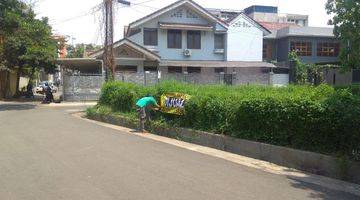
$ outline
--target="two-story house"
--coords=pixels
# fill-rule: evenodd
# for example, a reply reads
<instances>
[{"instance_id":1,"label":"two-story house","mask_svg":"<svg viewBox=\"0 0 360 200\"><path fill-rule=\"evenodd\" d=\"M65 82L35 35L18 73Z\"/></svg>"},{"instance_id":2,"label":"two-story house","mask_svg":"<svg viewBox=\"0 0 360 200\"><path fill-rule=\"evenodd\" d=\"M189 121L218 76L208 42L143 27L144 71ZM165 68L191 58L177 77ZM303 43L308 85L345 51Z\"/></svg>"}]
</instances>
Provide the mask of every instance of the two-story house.
<instances>
[{"instance_id":1,"label":"two-story house","mask_svg":"<svg viewBox=\"0 0 360 200\"><path fill-rule=\"evenodd\" d=\"M290 14L284 14L278 13L278 7L256 5L245 9L246 14L271 31L271 34L265 36L263 44L263 60L269 62L276 62L278 66L282 66L289 69L290 67L288 56L290 52L295 51L302 62L310 64L323 65L331 64L332 65L339 65L340 63L339 59L340 43L333 33L333 28L323 27L312 27L308 26L309 18L307 15ZM333 85L347 85L358 81L359 72L355 70L343 73L338 67L328 68L324 72L324 77L326 82ZM287 73L284 69L280 71ZM279 69L273 71L277 73Z\"/></svg>"},{"instance_id":2,"label":"two-story house","mask_svg":"<svg viewBox=\"0 0 360 200\"><path fill-rule=\"evenodd\" d=\"M264 40L263 55L264 60L268 61L272 60L276 60L279 66L291 67L288 56L290 52L296 52L302 62L310 64L335 66L334 67L325 69L323 73L326 83L333 85L347 85L357 81L355 79L357 71L342 72L338 66L340 65L339 55L341 46L340 42L335 37L333 33L333 28L313 27L287 27L277 30L273 30L272 34L265 36Z\"/></svg>"},{"instance_id":3,"label":"two-story house","mask_svg":"<svg viewBox=\"0 0 360 200\"><path fill-rule=\"evenodd\" d=\"M184 79L190 82L199 83L215 83L224 82L230 84L269 84L271 80L271 69L276 67L269 63L264 62L262 57L263 37L271 32L243 13L239 13L226 20L222 20L192 0L180 0L168 6L129 24L126 29L124 38L114 44L118 78L127 81L138 82L147 81L142 77L147 75L151 79ZM92 56L100 59L103 52L99 51Z\"/></svg>"}]
</instances>

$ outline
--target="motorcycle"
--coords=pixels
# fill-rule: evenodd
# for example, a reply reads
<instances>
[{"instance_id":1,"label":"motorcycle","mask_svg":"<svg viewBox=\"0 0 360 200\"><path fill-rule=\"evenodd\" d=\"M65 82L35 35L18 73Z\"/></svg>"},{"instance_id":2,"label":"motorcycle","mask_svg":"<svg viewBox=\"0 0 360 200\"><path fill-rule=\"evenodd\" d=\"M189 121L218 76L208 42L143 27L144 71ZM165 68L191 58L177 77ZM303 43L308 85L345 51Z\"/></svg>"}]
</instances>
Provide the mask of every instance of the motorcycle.
<instances>
[{"instance_id":1,"label":"motorcycle","mask_svg":"<svg viewBox=\"0 0 360 200\"><path fill-rule=\"evenodd\" d=\"M52 87L45 85L43 89L44 93L44 98L42 103L47 104L49 104L54 101L53 93L51 88Z\"/></svg>"}]
</instances>

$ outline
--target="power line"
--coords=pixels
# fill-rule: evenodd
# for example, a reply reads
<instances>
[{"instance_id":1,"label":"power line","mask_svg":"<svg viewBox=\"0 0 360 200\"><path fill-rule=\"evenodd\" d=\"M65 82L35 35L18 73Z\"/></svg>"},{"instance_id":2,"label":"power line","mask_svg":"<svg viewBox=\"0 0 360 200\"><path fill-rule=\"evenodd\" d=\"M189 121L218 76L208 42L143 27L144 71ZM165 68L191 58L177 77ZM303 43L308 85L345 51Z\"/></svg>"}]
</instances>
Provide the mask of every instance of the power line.
<instances>
[{"instance_id":1,"label":"power line","mask_svg":"<svg viewBox=\"0 0 360 200\"><path fill-rule=\"evenodd\" d=\"M142 2L136 3L132 3L132 5L139 5L150 2L155 1L157 0L147 0Z\"/></svg>"},{"instance_id":2,"label":"power line","mask_svg":"<svg viewBox=\"0 0 360 200\"><path fill-rule=\"evenodd\" d=\"M69 21L75 20L79 18L86 17L84 16L92 15L97 12L101 10L103 5L103 3L101 3L95 6L89 11L87 11L83 13L58 22L53 23L53 25L56 25L68 22ZM151 7L153 6L143 5L143 4L154 1L157 1L155 0L149 0L145 1L137 3L133 3L132 6L140 6L149 8L158 10L157 9L159 8ZM38 0L33 3L37 3L42 2L47 0ZM130 5L130 8L131 8L137 12L142 13L144 13L138 10L133 9ZM129 6L123 6L119 8L128 8Z\"/></svg>"},{"instance_id":3,"label":"power line","mask_svg":"<svg viewBox=\"0 0 360 200\"><path fill-rule=\"evenodd\" d=\"M80 18L90 15L92 15L101 10L102 8L102 4L103 3L99 4L90 9L90 11L87 11L79 15L72 17L69 18L58 22L53 23L53 25L56 25L70 21Z\"/></svg>"},{"instance_id":4,"label":"power line","mask_svg":"<svg viewBox=\"0 0 360 200\"><path fill-rule=\"evenodd\" d=\"M145 13L142 11L140 11L134 8L135 7L131 7L129 8L141 14Z\"/></svg>"},{"instance_id":5,"label":"power line","mask_svg":"<svg viewBox=\"0 0 360 200\"><path fill-rule=\"evenodd\" d=\"M160 8L156 8L148 5L143 5L146 3L154 1L158 1L156 0L148 0L141 2L137 3L133 3L132 5L137 6L141 6L149 8L158 10Z\"/></svg>"},{"instance_id":6,"label":"power line","mask_svg":"<svg viewBox=\"0 0 360 200\"><path fill-rule=\"evenodd\" d=\"M136 6L140 6L150 8L154 10L158 10L159 8L154 7L146 5L140 4L138 5L134 5Z\"/></svg>"},{"instance_id":7,"label":"power line","mask_svg":"<svg viewBox=\"0 0 360 200\"><path fill-rule=\"evenodd\" d=\"M99 39L102 41L106 38L103 37L104 28L104 24L105 22L104 18L105 14L104 13L104 9L102 9L102 13L101 11L100 16L97 16L97 14L94 14L94 23L100 24L99 25L95 33L94 39L94 43L98 43Z\"/></svg>"},{"instance_id":8,"label":"power line","mask_svg":"<svg viewBox=\"0 0 360 200\"><path fill-rule=\"evenodd\" d=\"M69 21L76 20L76 19L84 17L93 13L85 13L83 14L69 18L58 22L53 23L53 25L56 25L64 23Z\"/></svg>"}]
</instances>

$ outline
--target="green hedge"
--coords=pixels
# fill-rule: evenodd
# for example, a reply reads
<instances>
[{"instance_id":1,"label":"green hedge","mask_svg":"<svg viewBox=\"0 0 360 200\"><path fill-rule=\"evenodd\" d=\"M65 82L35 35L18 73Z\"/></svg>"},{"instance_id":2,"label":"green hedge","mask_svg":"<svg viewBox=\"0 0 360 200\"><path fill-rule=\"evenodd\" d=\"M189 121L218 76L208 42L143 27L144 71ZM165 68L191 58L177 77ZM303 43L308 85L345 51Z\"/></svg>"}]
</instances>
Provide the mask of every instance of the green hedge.
<instances>
[{"instance_id":1,"label":"green hedge","mask_svg":"<svg viewBox=\"0 0 360 200\"><path fill-rule=\"evenodd\" d=\"M251 140L329 154L346 155L355 160L360 160L360 98L346 89L334 89L330 86L322 85L317 87L307 86L291 86L283 88L278 88L262 86L237 86L232 87L219 85L209 86L202 86L170 82L165 82L155 86L146 87L120 82L110 82L103 86L99 104L111 107L114 112L135 112L135 103L138 98L150 94L158 99L164 92L183 92L192 96L191 100L186 104L186 114L180 117L159 113L155 115L155 120L162 120L169 124L213 132Z\"/></svg>"},{"instance_id":2,"label":"green hedge","mask_svg":"<svg viewBox=\"0 0 360 200\"><path fill-rule=\"evenodd\" d=\"M350 92L355 95L360 95L360 84L351 84L353 85L345 86L339 86L335 88L337 89L346 89Z\"/></svg>"}]
</instances>

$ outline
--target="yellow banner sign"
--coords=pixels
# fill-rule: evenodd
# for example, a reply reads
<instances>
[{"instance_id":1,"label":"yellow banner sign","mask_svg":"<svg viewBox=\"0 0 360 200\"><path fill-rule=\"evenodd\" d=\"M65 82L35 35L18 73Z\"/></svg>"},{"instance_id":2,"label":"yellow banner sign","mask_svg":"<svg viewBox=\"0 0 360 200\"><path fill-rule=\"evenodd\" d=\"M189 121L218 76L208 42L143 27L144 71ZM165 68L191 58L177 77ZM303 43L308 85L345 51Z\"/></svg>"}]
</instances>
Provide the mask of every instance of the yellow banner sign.
<instances>
[{"instance_id":1,"label":"yellow banner sign","mask_svg":"<svg viewBox=\"0 0 360 200\"><path fill-rule=\"evenodd\" d=\"M178 93L166 93L161 96L161 111L165 113L180 115L183 115L185 112L185 104L190 98L190 96L186 94Z\"/></svg>"}]
</instances>

